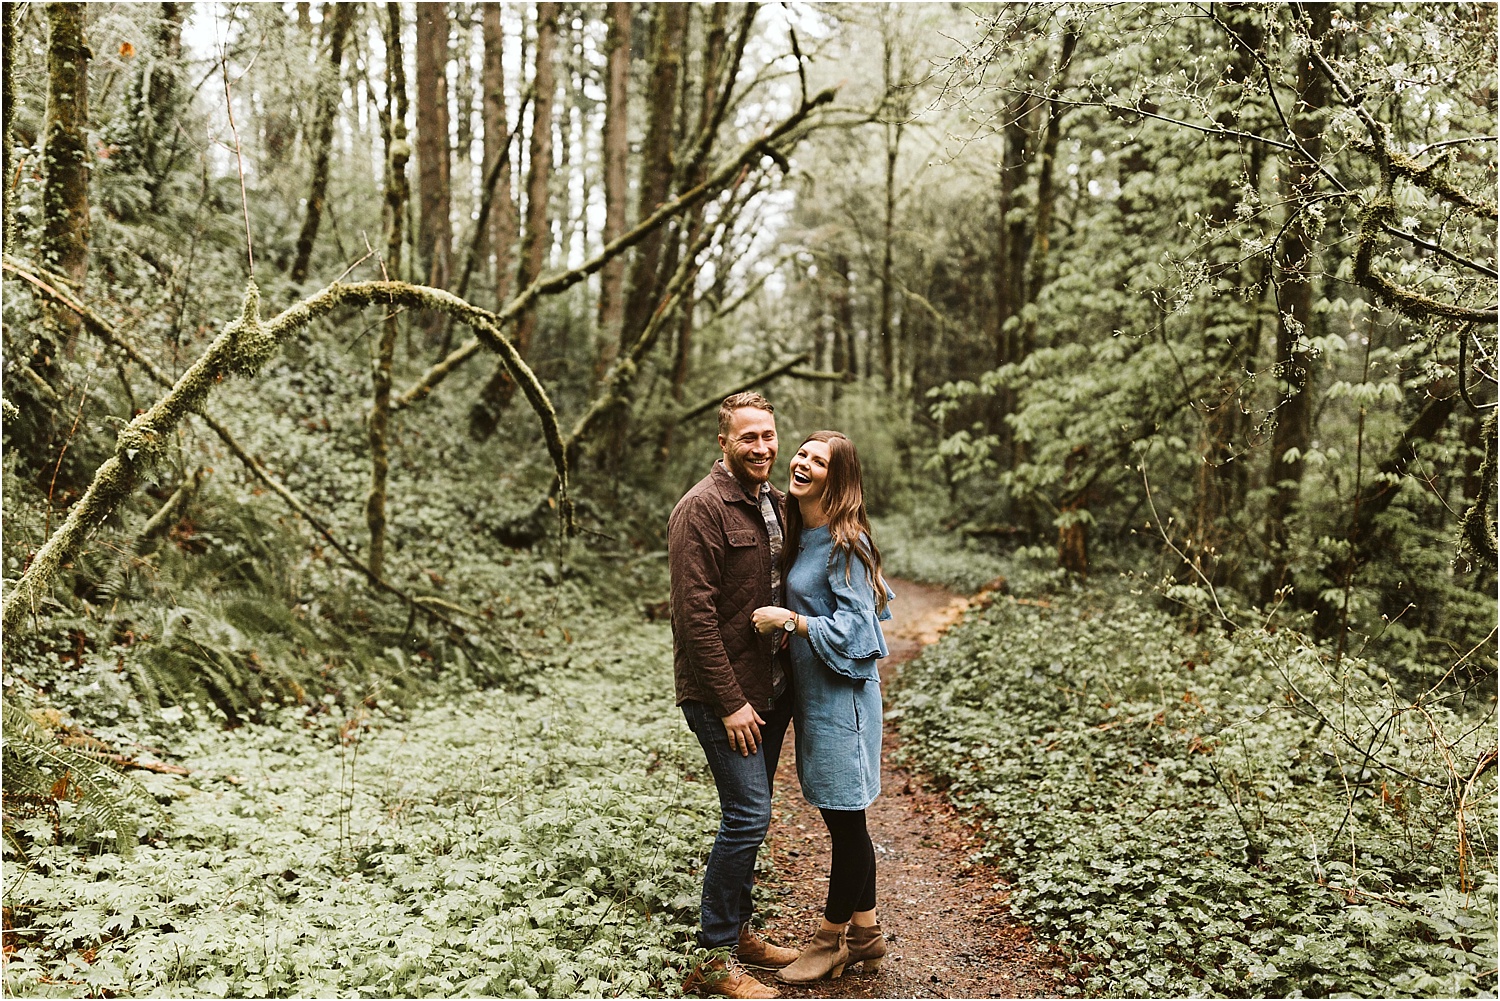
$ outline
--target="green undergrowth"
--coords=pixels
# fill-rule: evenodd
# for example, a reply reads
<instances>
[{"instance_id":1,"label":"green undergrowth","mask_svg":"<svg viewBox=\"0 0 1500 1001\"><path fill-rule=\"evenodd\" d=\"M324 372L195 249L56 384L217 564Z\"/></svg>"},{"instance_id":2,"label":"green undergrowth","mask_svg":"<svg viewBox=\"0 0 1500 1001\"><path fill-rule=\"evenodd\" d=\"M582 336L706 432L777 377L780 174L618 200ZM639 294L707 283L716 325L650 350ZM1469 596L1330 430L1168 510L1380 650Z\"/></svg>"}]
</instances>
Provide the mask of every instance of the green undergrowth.
<instances>
[{"instance_id":1,"label":"green undergrowth","mask_svg":"<svg viewBox=\"0 0 1500 1001\"><path fill-rule=\"evenodd\" d=\"M891 714L902 730L904 754L946 784L953 799L981 819L989 858L1013 881L1012 911L1070 958L1063 991L1107 996L1493 996L1496 989L1495 705L1493 691L1438 690L1400 696L1377 666L1348 657L1339 661L1288 630L1190 634L1139 596L1093 589L1064 601L1000 599L962 624L904 669Z\"/></svg>"},{"instance_id":2,"label":"green undergrowth","mask_svg":"<svg viewBox=\"0 0 1500 1001\"><path fill-rule=\"evenodd\" d=\"M874 519L872 526L887 575L949 588L957 592L971 594L1000 580L1013 593L1036 594L1067 585L1066 575L1056 569L1055 554L1025 547L1002 554L993 546L958 532L946 531L930 517L917 514L892 514Z\"/></svg>"},{"instance_id":3,"label":"green undergrowth","mask_svg":"<svg viewBox=\"0 0 1500 1001\"><path fill-rule=\"evenodd\" d=\"M671 704L670 641L666 626L607 617L561 621L552 640L574 654L570 662L532 676L526 689L474 691L397 706L276 709L263 722L224 732L201 726L180 734L178 750L190 776L148 775L144 781L161 806L133 856L40 844L6 866L7 945L6 992L24 996L560 996L676 993L696 917L698 874L717 817L713 786L701 777L701 754Z\"/></svg>"}]
</instances>

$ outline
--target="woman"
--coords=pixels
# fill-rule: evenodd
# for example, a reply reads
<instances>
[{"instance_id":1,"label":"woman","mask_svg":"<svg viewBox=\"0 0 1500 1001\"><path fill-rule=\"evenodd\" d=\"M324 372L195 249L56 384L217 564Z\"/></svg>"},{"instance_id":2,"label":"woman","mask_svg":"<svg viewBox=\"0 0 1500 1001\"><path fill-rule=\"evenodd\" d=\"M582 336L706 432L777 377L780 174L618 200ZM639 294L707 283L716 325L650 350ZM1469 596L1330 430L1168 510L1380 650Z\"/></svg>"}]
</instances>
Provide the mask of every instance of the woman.
<instances>
[{"instance_id":1,"label":"woman","mask_svg":"<svg viewBox=\"0 0 1500 1001\"><path fill-rule=\"evenodd\" d=\"M862 961L865 972L877 972L887 948L876 918L875 859L864 811L879 793L882 708L877 660L888 653L878 621L890 618L878 550L873 541L863 498L860 464L853 443L839 432L821 431L809 436L792 459L782 566L789 608L768 605L753 612L754 625L762 634L782 630L788 633L795 685L795 743L798 774L805 799L820 809L832 841L831 871L823 919L811 943L777 977L795 984L841 975L846 965Z\"/></svg>"}]
</instances>

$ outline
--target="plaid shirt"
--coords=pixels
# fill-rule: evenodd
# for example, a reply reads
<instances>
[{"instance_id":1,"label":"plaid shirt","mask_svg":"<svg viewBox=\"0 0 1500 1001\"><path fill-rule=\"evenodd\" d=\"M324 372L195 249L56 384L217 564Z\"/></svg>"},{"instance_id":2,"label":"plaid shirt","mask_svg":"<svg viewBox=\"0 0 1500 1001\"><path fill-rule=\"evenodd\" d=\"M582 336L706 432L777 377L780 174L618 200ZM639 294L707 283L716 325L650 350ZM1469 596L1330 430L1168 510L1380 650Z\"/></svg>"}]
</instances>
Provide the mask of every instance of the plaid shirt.
<instances>
[{"instance_id":1,"label":"plaid shirt","mask_svg":"<svg viewBox=\"0 0 1500 1001\"><path fill-rule=\"evenodd\" d=\"M785 600L781 564L781 558L784 547L784 537L769 482L762 484L758 494L761 515L766 525L771 555L771 581L772 603L784 606ZM773 654L771 673L772 677L773 697L778 698L785 692L787 681L780 660ZM779 651L787 639L784 630L771 634L773 651Z\"/></svg>"}]
</instances>

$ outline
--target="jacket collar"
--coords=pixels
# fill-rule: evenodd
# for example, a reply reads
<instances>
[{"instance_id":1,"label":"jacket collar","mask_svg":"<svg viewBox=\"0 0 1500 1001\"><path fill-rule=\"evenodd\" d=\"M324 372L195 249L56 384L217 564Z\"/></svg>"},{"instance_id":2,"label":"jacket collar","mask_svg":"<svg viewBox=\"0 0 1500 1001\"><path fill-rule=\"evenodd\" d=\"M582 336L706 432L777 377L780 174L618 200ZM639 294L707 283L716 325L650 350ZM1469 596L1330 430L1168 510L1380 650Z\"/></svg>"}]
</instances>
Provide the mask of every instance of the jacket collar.
<instances>
[{"instance_id":1,"label":"jacket collar","mask_svg":"<svg viewBox=\"0 0 1500 1001\"><path fill-rule=\"evenodd\" d=\"M729 470L722 459L715 461L712 470L715 485L722 500L727 503L744 503L759 508L759 499L748 492L740 482ZM782 492L771 486L771 494L774 502L780 505L782 498Z\"/></svg>"}]
</instances>

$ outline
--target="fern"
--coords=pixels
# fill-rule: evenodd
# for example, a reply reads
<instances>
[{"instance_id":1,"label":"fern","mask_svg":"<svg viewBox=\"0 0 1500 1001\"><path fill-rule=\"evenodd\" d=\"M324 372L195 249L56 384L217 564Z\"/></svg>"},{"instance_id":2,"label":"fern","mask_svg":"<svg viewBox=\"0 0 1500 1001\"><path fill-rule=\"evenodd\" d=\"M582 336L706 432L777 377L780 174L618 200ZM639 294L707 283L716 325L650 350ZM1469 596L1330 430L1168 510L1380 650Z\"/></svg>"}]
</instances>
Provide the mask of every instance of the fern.
<instances>
[{"instance_id":1,"label":"fern","mask_svg":"<svg viewBox=\"0 0 1500 1001\"><path fill-rule=\"evenodd\" d=\"M63 735L42 724L34 714L9 697L0 695L0 710L3 714L3 739L0 764L4 774L3 827L6 844L25 857L28 838L36 828L24 822L42 818L51 820L55 837L68 835L82 843L111 840L115 851L129 857L136 844L141 811L154 809L154 800L141 784L118 769L97 742L64 743Z\"/></svg>"}]
</instances>

